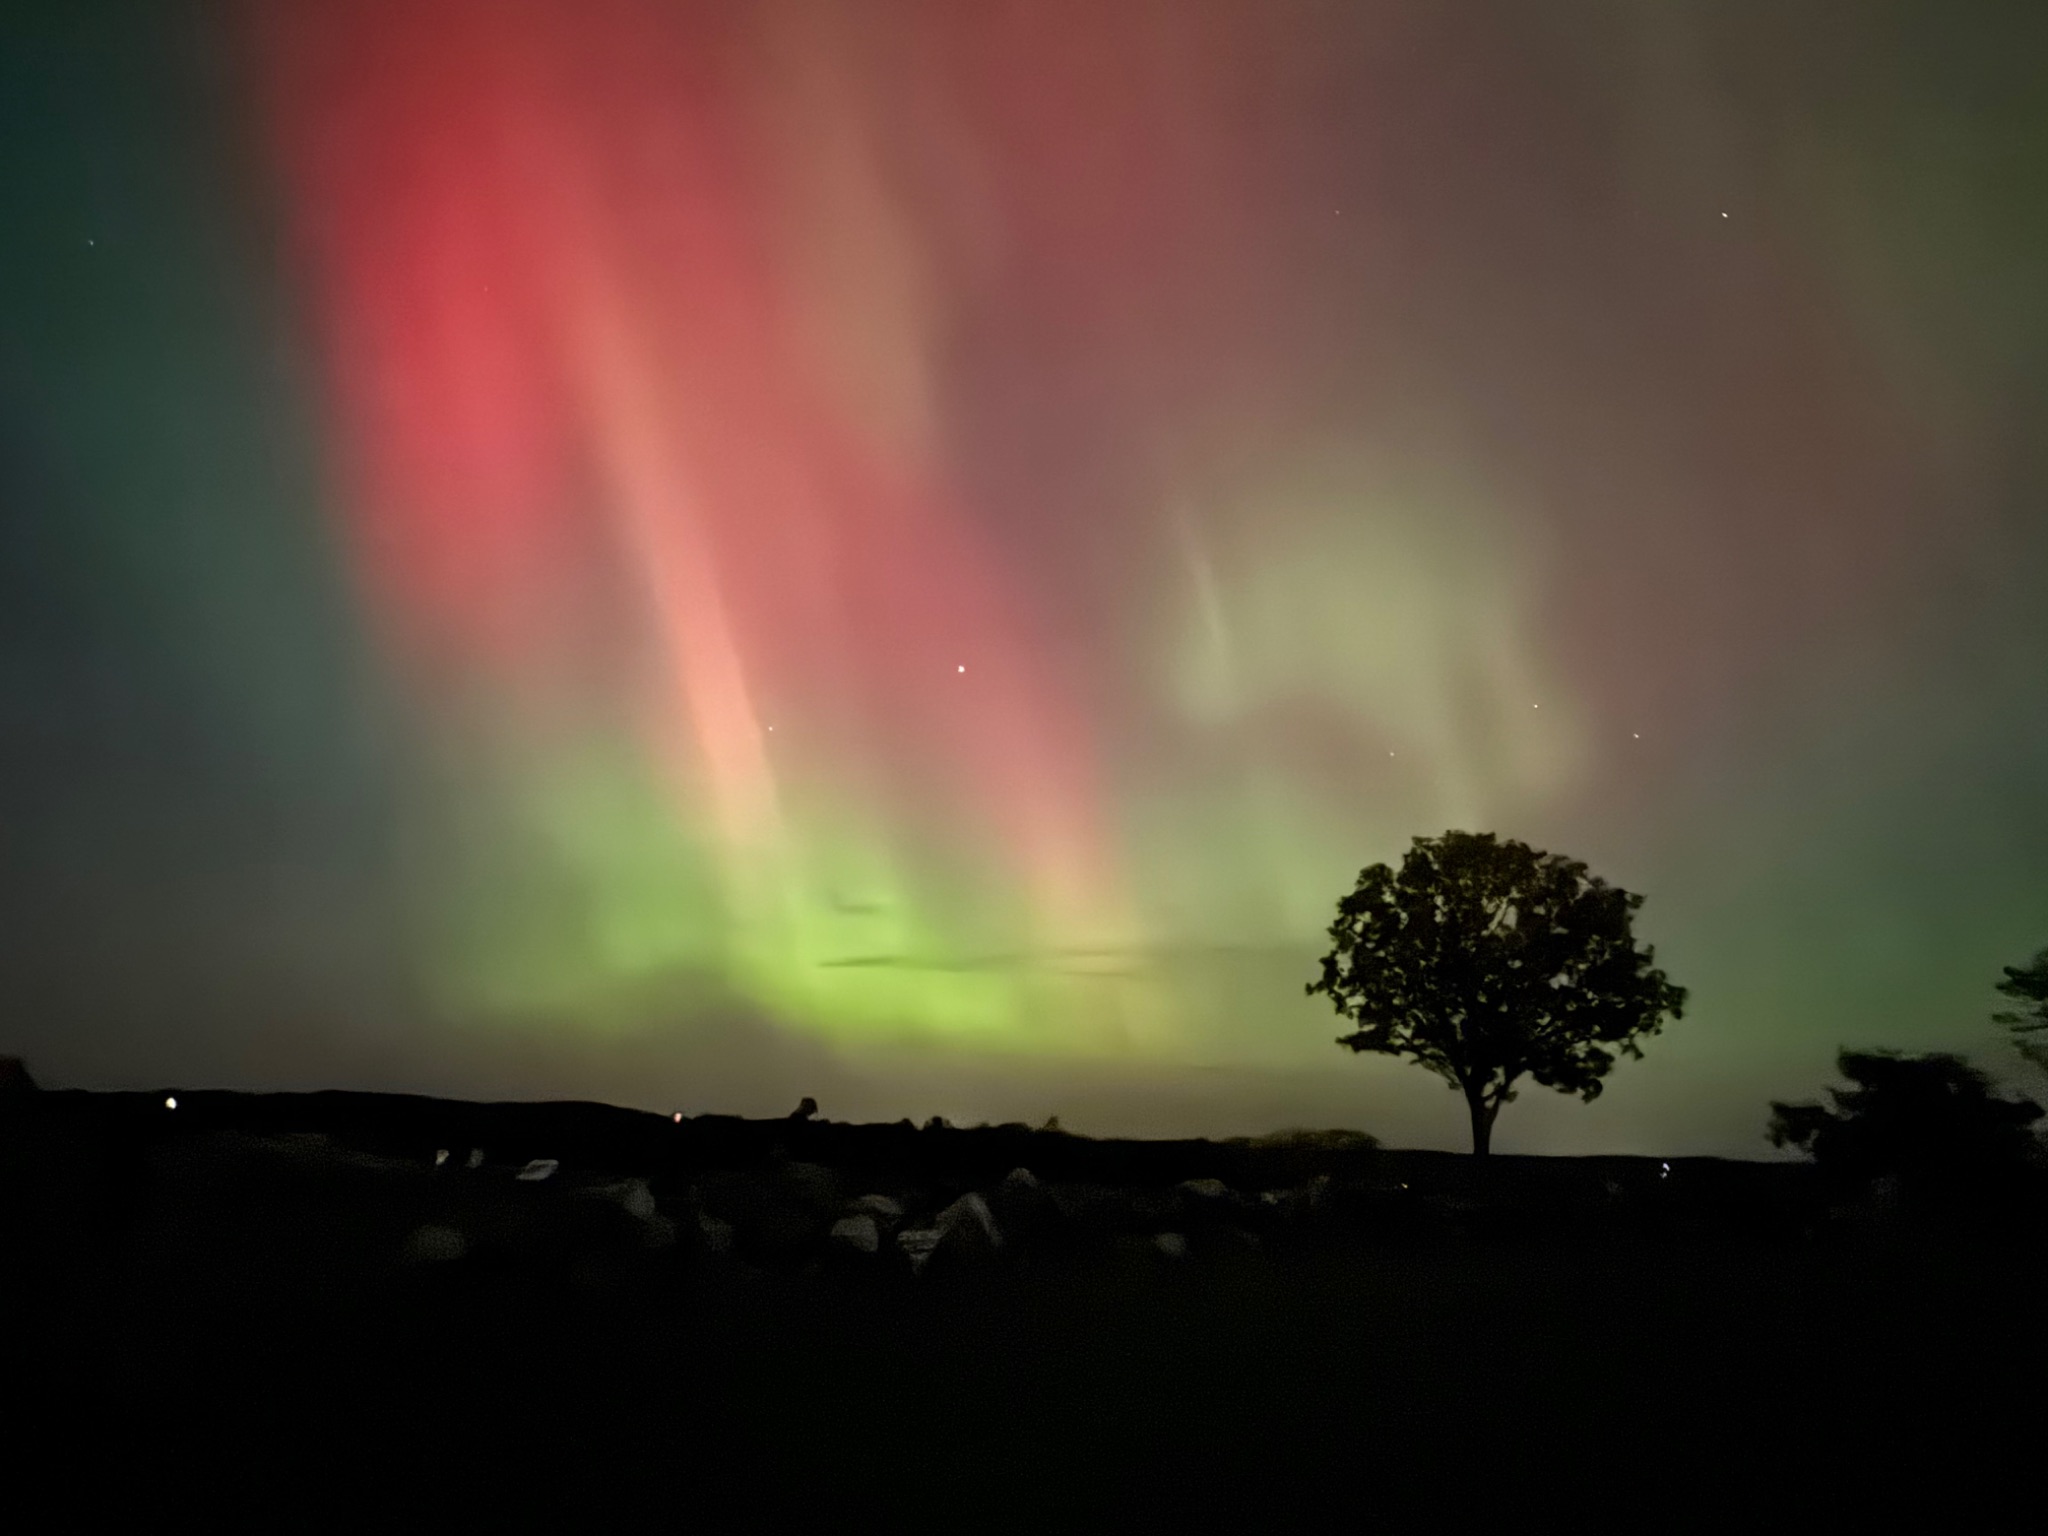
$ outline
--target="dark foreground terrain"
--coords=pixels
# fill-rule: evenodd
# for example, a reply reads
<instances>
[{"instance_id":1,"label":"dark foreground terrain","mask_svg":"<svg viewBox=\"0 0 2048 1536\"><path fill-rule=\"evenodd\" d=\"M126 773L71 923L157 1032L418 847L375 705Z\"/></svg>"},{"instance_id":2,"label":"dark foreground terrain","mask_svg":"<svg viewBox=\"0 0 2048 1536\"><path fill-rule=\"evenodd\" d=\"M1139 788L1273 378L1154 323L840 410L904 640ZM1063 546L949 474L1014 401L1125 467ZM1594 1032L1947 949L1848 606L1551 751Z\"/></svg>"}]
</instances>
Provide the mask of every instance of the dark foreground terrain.
<instances>
[{"instance_id":1,"label":"dark foreground terrain","mask_svg":"<svg viewBox=\"0 0 2048 1536\"><path fill-rule=\"evenodd\" d=\"M591 1105L492 1106L367 1096L108 1095L23 1092L0 1104L11 1482L16 1496L66 1513L36 1529L90 1527L115 1510L182 1527L611 1529L630 1517L674 1528L860 1524L948 1528L1328 1525L1757 1528L1817 1520L1900 1524L1933 1500L1961 1519L2017 1496L2024 1526L2039 1519L2044 1344L2040 1220L2025 1203L1931 1206L1882 1187L1843 1197L1801 1167L1697 1160L1464 1158L1380 1150L1361 1137L1299 1136L1240 1143L1115 1143L1027 1130L666 1119Z\"/></svg>"}]
</instances>

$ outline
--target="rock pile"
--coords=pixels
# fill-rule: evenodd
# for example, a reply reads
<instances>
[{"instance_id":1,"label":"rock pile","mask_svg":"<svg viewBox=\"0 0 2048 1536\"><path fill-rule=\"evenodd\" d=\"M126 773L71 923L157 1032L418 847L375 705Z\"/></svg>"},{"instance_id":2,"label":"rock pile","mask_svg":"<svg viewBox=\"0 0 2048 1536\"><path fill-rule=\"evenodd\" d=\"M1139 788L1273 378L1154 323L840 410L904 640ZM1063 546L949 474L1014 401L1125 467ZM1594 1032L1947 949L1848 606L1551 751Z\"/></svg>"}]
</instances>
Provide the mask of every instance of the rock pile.
<instances>
[{"instance_id":1,"label":"rock pile","mask_svg":"<svg viewBox=\"0 0 2048 1536\"><path fill-rule=\"evenodd\" d=\"M698 1253L774 1266L830 1264L841 1269L893 1269L910 1276L930 1276L997 1263L1020 1263L1087 1255L1174 1262L1255 1252L1275 1236L1316 1218L1328 1200L1328 1180L1313 1180L1297 1188L1247 1195L1215 1178L1199 1178L1166 1189L1047 1184L1022 1166L982 1189L872 1191L844 1199L839 1176L816 1166L788 1163L764 1169L705 1175L688 1190Z\"/></svg>"}]
</instances>

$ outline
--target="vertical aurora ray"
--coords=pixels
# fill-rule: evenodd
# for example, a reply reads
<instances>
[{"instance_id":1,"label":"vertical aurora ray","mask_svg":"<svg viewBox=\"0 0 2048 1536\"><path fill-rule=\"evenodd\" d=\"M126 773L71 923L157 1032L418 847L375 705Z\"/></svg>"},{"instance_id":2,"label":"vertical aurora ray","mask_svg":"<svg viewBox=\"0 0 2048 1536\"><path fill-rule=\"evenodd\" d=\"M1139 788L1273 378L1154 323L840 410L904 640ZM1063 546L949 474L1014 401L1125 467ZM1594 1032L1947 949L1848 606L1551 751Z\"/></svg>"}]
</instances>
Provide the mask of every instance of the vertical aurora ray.
<instances>
[{"instance_id":1,"label":"vertical aurora ray","mask_svg":"<svg viewBox=\"0 0 2048 1536\"><path fill-rule=\"evenodd\" d=\"M835 373L798 322L822 307L789 247L834 231L780 229L758 116L735 94L724 55L749 43L718 16L643 3L310 6L264 22L273 109L333 372L341 473L362 583L396 658L501 784L508 823L483 836L543 838L569 863L593 943L568 940L545 1001L599 1015L638 969L686 964L766 1006L813 1022L1059 1036L1057 1019L1025 1020L1015 980L967 963L1005 945L1034 952L1101 938L1119 903L1086 731L1037 664L1033 620L966 519L931 448L877 420L861 366ZM639 804L643 837L671 849L674 883L611 866L619 850L564 824ZM488 900L473 913L449 985L501 1001L523 958L497 952ZM914 335L889 334L875 366L907 393L931 392ZM667 943L622 944L602 937L644 902L676 926ZM891 217L870 185L839 216L873 226ZM574 763L606 738L611 785L593 784ZM869 272L868 281L912 289L907 275Z\"/></svg>"},{"instance_id":2,"label":"vertical aurora ray","mask_svg":"<svg viewBox=\"0 0 2048 1536\"><path fill-rule=\"evenodd\" d=\"M1338 1056L1300 991L1336 890L1415 834L1478 825L1570 852L1650 898L1644 921L1698 1006L1613 1096L1520 1118L1532 1145L1754 1148L1757 1104L1806 1092L1845 1039L1983 1049L1984 978L2041 942L2043 727L2042 199L2048 120L2029 74L2044 23L2016 5L1962 25L1926 0L1829 10L1279 0L294 0L25 5L32 22L0 58L0 270L12 297L0 358L1 959L30 1055L87 1082L137 1045L249 1085L348 1074L394 1086L662 1097L678 1077L716 1076L703 1107L772 1103L837 1070L849 1113L1099 1110L1102 1128L1238 1129L1329 1117L1456 1144L1413 1083ZM1132 1108L1180 1084L1193 1107L1164 1121Z\"/></svg>"}]
</instances>

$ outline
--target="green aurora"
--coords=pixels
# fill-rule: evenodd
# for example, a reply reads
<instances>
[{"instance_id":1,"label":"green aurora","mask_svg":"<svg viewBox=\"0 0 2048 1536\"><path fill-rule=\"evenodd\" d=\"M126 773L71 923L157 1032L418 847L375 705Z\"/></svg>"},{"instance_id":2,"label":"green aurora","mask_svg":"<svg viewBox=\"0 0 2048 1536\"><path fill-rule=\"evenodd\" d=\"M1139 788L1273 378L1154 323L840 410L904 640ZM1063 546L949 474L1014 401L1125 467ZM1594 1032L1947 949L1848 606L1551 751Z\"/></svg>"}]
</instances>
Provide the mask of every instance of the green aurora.
<instances>
[{"instance_id":1,"label":"green aurora","mask_svg":"<svg viewBox=\"0 0 2048 1536\"><path fill-rule=\"evenodd\" d=\"M1462 1106L1419 1072L1338 1052L1326 1008L1302 997L1334 900L1359 868L1454 825L1556 848L1648 898L1639 926L1693 1004L1592 1106L1529 1094L1501 1121L1498 1150L1761 1153L1766 1100L1810 1093L1842 1044L1958 1049L2017 1077L1989 1022L1998 970L2048 943L2048 447L2048 103L2032 78L2048 19L2027 5L1623 6L1246 4L1012 10L535 2L502 27L438 0L386 5L45 4L0 29L0 710L0 1011L39 1078L80 1085L356 1086L772 1113L811 1092L834 1118L1026 1119L1158 1134L1350 1123L1405 1144L1459 1146Z\"/></svg>"}]
</instances>

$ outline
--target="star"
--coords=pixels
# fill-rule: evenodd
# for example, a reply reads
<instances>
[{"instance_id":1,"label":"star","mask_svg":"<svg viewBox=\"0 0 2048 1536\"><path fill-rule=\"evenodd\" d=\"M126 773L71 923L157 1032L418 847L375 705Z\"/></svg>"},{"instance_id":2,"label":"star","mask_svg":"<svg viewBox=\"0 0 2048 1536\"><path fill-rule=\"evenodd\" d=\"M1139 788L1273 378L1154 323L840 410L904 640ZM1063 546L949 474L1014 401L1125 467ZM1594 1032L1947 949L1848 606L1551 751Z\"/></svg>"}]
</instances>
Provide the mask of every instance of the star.
<instances>
[{"instance_id":1,"label":"star","mask_svg":"<svg viewBox=\"0 0 2048 1536\"><path fill-rule=\"evenodd\" d=\"M966 669L964 664L956 665L956 672L963 675Z\"/></svg>"}]
</instances>

